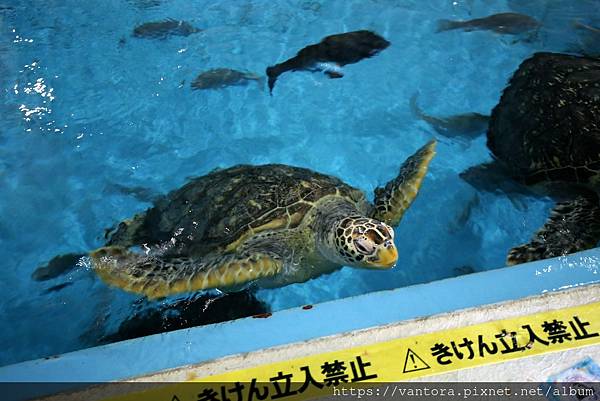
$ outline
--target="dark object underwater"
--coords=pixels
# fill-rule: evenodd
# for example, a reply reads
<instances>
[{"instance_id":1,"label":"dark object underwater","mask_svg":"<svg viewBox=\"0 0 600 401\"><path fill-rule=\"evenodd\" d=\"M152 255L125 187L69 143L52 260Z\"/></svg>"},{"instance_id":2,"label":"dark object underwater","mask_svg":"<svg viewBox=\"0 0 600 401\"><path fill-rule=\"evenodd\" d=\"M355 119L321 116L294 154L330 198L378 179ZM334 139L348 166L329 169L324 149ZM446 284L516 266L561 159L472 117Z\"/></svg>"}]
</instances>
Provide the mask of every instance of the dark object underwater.
<instances>
[{"instance_id":1,"label":"dark object underwater","mask_svg":"<svg viewBox=\"0 0 600 401\"><path fill-rule=\"evenodd\" d=\"M47 264L35 270L32 275L32 278L37 281L44 281L52 279L59 276L72 269L80 263L81 258L87 256L84 254L69 253L67 254L61 255L54 258Z\"/></svg>"},{"instance_id":2,"label":"dark object underwater","mask_svg":"<svg viewBox=\"0 0 600 401\"><path fill-rule=\"evenodd\" d=\"M171 19L169 19L162 21L148 22L134 28L133 32L133 36L139 38L160 39L164 39L170 36L188 36L194 33L200 32L201 30L193 26L188 22Z\"/></svg>"},{"instance_id":3,"label":"dark object underwater","mask_svg":"<svg viewBox=\"0 0 600 401\"><path fill-rule=\"evenodd\" d=\"M524 14L514 13L500 13L485 17L464 21L454 21L443 19L438 21L437 32L460 29L465 31L484 30L490 30L500 34L516 35L536 29L540 26L539 22L533 18Z\"/></svg>"},{"instance_id":4,"label":"dark object underwater","mask_svg":"<svg viewBox=\"0 0 600 401\"><path fill-rule=\"evenodd\" d=\"M219 296L203 294L199 294L167 304L141 310L134 313L126 320L122 322L116 332L103 337L98 342L103 343L108 343L187 328L223 322L260 314L270 313L270 309L265 303L257 299L251 291L244 291L225 294ZM141 305L147 305L142 301Z\"/></svg>"},{"instance_id":5,"label":"dark object underwater","mask_svg":"<svg viewBox=\"0 0 600 401\"><path fill-rule=\"evenodd\" d=\"M537 190L558 200L547 221L528 243L515 247L509 252L507 261L509 265L560 256L594 247L600 239L600 203L598 195L600 186L600 60L563 54L546 52L536 54L522 63L512 77L499 102L493 110L487 134L487 145L495 157L495 162L469 168L461 177L474 186L485 189L505 187L504 181L520 184Z\"/></svg>"},{"instance_id":6,"label":"dark object underwater","mask_svg":"<svg viewBox=\"0 0 600 401\"><path fill-rule=\"evenodd\" d=\"M600 35L600 27L590 26L592 25L585 24L579 21L573 21L573 25L575 28L582 29L588 32L590 32L594 34Z\"/></svg>"},{"instance_id":7,"label":"dark object underwater","mask_svg":"<svg viewBox=\"0 0 600 401\"><path fill-rule=\"evenodd\" d=\"M266 69L269 88L271 93L278 77L285 72L302 70L313 71L322 71L331 78L339 78L343 77L342 65L355 63L365 58L372 57L389 46L390 42L377 34L366 30L331 35L324 38L317 44L307 46L300 50L296 56Z\"/></svg>"},{"instance_id":8,"label":"dark object underwater","mask_svg":"<svg viewBox=\"0 0 600 401\"><path fill-rule=\"evenodd\" d=\"M487 129L490 117L482 114L473 112L443 117L437 117L429 115L420 109L417 102L418 94L414 94L410 100L410 107L412 112L419 118L426 122L441 135L450 138L457 138L473 139L486 131Z\"/></svg>"},{"instance_id":9,"label":"dark object underwater","mask_svg":"<svg viewBox=\"0 0 600 401\"><path fill-rule=\"evenodd\" d=\"M216 68L204 72L198 75L191 84L192 89L217 89L229 86L241 85L245 85L250 81L255 81L260 84L264 82L260 76L246 71L240 71L227 68Z\"/></svg>"}]
</instances>

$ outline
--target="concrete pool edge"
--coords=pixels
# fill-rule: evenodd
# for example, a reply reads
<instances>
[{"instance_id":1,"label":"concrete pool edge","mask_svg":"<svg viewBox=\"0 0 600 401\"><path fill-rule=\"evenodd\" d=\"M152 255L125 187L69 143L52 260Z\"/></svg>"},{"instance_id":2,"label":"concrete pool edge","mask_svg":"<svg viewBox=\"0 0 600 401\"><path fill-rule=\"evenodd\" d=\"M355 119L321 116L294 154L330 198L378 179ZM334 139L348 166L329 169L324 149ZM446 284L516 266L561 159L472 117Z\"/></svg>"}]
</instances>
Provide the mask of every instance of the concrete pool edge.
<instances>
[{"instance_id":1,"label":"concrete pool edge","mask_svg":"<svg viewBox=\"0 0 600 401\"><path fill-rule=\"evenodd\" d=\"M264 373L269 377L282 370L289 372L301 365L312 365L306 358L331 356L332 350L341 361L345 359L339 352L354 350L374 362L377 352L376 347L384 347L387 361L386 365L368 363L371 370L378 366L376 373L381 374L381 369L400 374L404 352L389 346L389 341L397 342L399 338L413 339L427 333L433 333L436 342L458 329L466 329L473 333L482 333L482 324L492 324L495 334L499 328L511 328L511 324L525 319L528 324L554 318L563 319L575 312L584 322L595 315L600 301L600 283L584 287L579 287L453 312L399 322L388 325L320 338L300 343L290 344L245 354L239 354L195 365L186 366L122 382L104 383L43 398L44 401L74 401L79 400L98 401L167 400L176 395L173 399L195 399L202 389L201 383L179 385L175 383L201 379L210 387L232 383L231 371L244 382L248 381L248 376L257 374L256 367L264 372L260 384L266 382ZM600 342L596 341L580 346L567 341L568 346L553 351L543 350L532 355L519 353L516 358L479 363L472 366L454 368L447 372L422 375L422 377L370 382L369 389L385 383L425 382L425 384L451 382L467 383L472 382L501 382L507 385L512 381L518 384L531 383L537 384L545 382L558 373L580 363L584 360L600 361ZM595 327L590 333L599 329L597 319L592 319ZM215 379L220 374L229 375L229 379ZM430 347L426 342L419 347Z\"/></svg>"},{"instance_id":2,"label":"concrete pool edge","mask_svg":"<svg viewBox=\"0 0 600 401\"><path fill-rule=\"evenodd\" d=\"M363 346L367 347L392 340L430 333L442 335L444 331L457 328L462 328L488 322L497 322L507 319L583 305L596 306L600 300L600 284L593 284L586 287L579 287L508 301L402 321L382 326L359 330L271 348L244 354L234 355L203 363L186 366L132 379L137 382L177 382L217 376L224 373L233 372L283 361L289 361L316 354L327 354L333 351L345 350ZM489 365L477 366L472 368L460 369L446 373L407 380L427 381L442 377L451 378L459 372L482 369ZM493 375L495 381L511 381L512 374L505 372L504 376ZM600 345L596 344L573 349L600 351ZM547 354L522 357L526 360L547 356ZM543 381L544 379L531 374L528 380ZM508 361L497 362L501 364L516 363L517 359ZM489 381L489 377L480 377L480 381ZM570 353L572 349L557 352Z\"/></svg>"},{"instance_id":3,"label":"concrete pool edge","mask_svg":"<svg viewBox=\"0 0 600 401\"><path fill-rule=\"evenodd\" d=\"M599 266L600 252L599 248L567 256L513 267L494 270L423 284L333 301L316 305L311 309L295 308L275 313L268 319L245 318L235 321L160 334L73 352L55 357L41 359L0 367L0 382L101 382L123 380L189 365L195 365L225 357L333 335L387 325L397 322L507 301L588 284L600 282Z\"/></svg>"}]
</instances>

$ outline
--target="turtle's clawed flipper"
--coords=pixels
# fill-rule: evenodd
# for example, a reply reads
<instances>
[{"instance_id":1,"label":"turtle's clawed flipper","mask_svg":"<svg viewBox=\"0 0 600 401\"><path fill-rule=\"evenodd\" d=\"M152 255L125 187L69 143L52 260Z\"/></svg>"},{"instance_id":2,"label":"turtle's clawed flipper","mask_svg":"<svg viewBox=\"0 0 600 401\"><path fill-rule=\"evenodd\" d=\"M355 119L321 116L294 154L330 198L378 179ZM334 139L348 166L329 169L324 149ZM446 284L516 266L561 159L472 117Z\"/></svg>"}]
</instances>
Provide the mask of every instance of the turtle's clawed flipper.
<instances>
[{"instance_id":1,"label":"turtle's clawed flipper","mask_svg":"<svg viewBox=\"0 0 600 401\"><path fill-rule=\"evenodd\" d=\"M49 280L64 274L77 267L81 259L87 256L86 254L69 253L67 254L57 256L50 260L46 265L38 267L32 274L32 279L39 281Z\"/></svg>"},{"instance_id":2,"label":"turtle's clawed flipper","mask_svg":"<svg viewBox=\"0 0 600 401\"><path fill-rule=\"evenodd\" d=\"M109 284L131 292L142 294L151 299L160 298L175 294L213 288L223 289L236 288L255 280L276 275L283 269L283 261L279 256L267 251L263 252L258 251L242 255L232 254L207 256L201 259L185 258L164 258L159 255L134 253L121 246L110 246L96 250L90 254L94 268L102 280Z\"/></svg>"},{"instance_id":3,"label":"turtle's clawed flipper","mask_svg":"<svg viewBox=\"0 0 600 401\"><path fill-rule=\"evenodd\" d=\"M375 208L372 217L395 227L400 221L404 213L415 199L427 171L430 162L435 154L436 141L432 140L417 151L404 162L401 167L398 176L386 184L385 187L379 187L375 189Z\"/></svg>"},{"instance_id":4,"label":"turtle's clawed flipper","mask_svg":"<svg viewBox=\"0 0 600 401\"><path fill-rule=\"evenodd\" d=\"M549 258L561 256L594 247L600 239L600 206L598 196L594 194L580 196L570 201L558 203L552 211L550 217L541 229L537 232L529 243L514 248L508 253L507 264L512 265Z\"/></svg>"}]
</instances>

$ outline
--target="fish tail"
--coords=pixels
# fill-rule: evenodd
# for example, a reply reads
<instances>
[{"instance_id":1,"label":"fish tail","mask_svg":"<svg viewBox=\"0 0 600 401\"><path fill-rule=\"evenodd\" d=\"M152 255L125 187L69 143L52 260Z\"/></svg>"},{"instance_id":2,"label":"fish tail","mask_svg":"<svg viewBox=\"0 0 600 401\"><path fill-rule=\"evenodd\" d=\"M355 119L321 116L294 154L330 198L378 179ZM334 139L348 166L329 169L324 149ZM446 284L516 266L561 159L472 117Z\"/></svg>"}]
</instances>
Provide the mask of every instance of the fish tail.
<instances>
[{"instance_id":1,"label":"fish tail","mask_svg":"<svg viewBox=\"0 0 600 401\"><path fill-rule=\"evenodd\" d=\"M257 76L256 79L256 83L262 92L263 91L265 90L265 77L261 77Z\"/></svg>"},{"instance_id":2,"label":"fish tail","mask_svg":"<svg viewBox=\"0 0 600 401\"><path fill-rule=\"evenodd\" d=\"M249 78L256 81L257 83L257 84L261 90L262 91L264 91L265 85L265 78L261 76L255 75L253 75Z\"/></svg>"},{"instance_id":3,"label":"fish tail","mask_svg":"<svg viewBox=\"0 0 600 401\"><path fill-rule=\"evenodd\" d=\"M268 85L270 94L272 95L272 92L275 85L275 83L278 77L281 73L278 69L277 66L271 66L266 69L266 73L268 77Z\"/></svg>"},{"instance_id":4,"label":"fish tail","mask_svg":"<svg viewBox=\"0 0 600 401\"><path fill-rule=\"evenodd\" d=\"M460 28L462 26L462 22L458 21L453 21L445 19L441 19L437 21L437 26L436 33Z\"/></svg>"},{"instance_id":5,"label":"fish tail","mask_svg":"<svg viewBox=\"0 0 600 401\"><path fill-rule=\"evenodd\" d=\"M268 77L268 86L271 95L277 79L282 73L288 71L293 69L288 67L286 62L269 67L265 70Z\"/></svg>"},{"instance_id":6,"label":"fish tail","mask_svg":"<svg viewBox=\"0 0 600 401\"><path fill-rule=\"evenodd\" d=\"M268 83L269 89L271 94L276 81L279 76L284 73L288 71L294 71L299 69L303 69L308 64L310 64L306 62L306 56L302 54L305 49L304 49L298 53L298 55L281 63L271 66L266 69L266 73L268 77Z\"/></svg>"}]
</instances>

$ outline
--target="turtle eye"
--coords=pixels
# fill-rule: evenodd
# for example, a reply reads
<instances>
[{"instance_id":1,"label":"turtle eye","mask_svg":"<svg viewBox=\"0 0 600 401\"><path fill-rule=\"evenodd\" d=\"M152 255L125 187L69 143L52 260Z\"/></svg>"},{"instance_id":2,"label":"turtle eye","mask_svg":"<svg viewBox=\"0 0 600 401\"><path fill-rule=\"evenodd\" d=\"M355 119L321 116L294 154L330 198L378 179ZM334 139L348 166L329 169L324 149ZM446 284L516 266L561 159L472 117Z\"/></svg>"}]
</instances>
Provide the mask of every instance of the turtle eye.
<instances>
[{"instance_id":1,"label":"turtle eye","mask_svg":"<svg viewBox=\"0 0 600 401\"><path fill-rule=\"evenodd\" d=\"M393 239L394 237L394 233L393 229L389 226L383 223L381 223L378 227L378 229L385 238L389 238Z\"/></svg>"},{"instance_id":2,"label":"turtle eye","mask_svg":"<svg viewBox=\"0 0 600 401\"><path fill-rule=\"evenodd\" d=\"M378 231L372 229L367 231L365 235L371 240L374 244L379 245L384 242L384 239Z\"/></svg>"},{"instance_id":3,"label":"turtle eye","mask_svg":"<svg viewBox=\"0 0 600 401\"><path fill-rule=\"evenodd\" d=\"M375 247L371 241L364 237L359 237L353 241L353 243L358 252L359 252L365 255L370 255L374 253L376 248Z\"/></svg>"}]
</instances>

